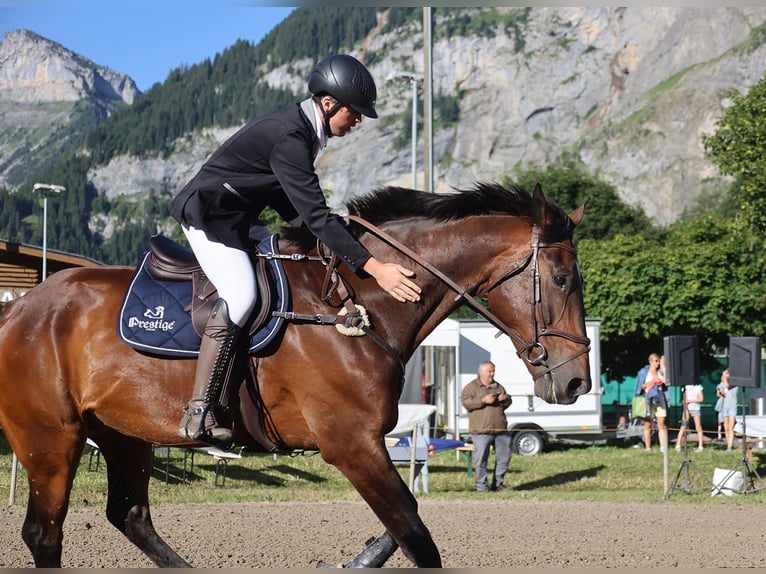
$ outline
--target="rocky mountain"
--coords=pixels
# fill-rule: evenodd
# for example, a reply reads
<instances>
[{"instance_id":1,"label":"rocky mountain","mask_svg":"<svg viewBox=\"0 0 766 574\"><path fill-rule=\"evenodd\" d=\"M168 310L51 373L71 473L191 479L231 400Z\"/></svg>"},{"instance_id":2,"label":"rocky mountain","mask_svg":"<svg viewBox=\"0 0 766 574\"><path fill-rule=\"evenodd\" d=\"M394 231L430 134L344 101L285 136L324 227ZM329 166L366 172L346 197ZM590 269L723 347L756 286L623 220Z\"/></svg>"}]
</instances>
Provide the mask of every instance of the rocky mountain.
<instances>
[{"instance_id":1,"label":"rocky mountain","mask_svg":"<svg viewBox=\"0 0 766 574\"><path fill-rule=\"evenodd\" d=\"M592 169L614 184L627 202L641 205L649 215L664 223L675 220L703 189L720 186L717 169L705 157L700 136L713 132L715 121L723 115L733 89L744 93L764 75L766 8L684 8L631 6L627 8L536 8L525 12L517 8L496 8L497 32L494 36L453 36L434 39L434 92L460 93L460 121L453 127L439 131L434 136L435 179L440 192L478 180L497 179L515 167L535 162L543 165L570 148ZM407 179L408 149L394 150L384 144L392 129L383 122L371 123L340 146L334 141L330 153L320 163L330 187L347 190L367 189L378 183ZM393 63L422 73L423 63L417 44L421 38L418 26L371 38L365 48L368 53L386 53L385 60L372 68L376 78L385 78ZM389 84L384 87L386 112L408 105L408 90ZM354 173L352 182L345 186L346 172Z\"/></svg>"},{"instance_id":2,"label":"rocky mountain","mask_svg":"<svg viewBox=\"0 0 766 574\"><path fill-rule=\"evenodd\" d=\"M478 180L498 180L518 167L549 162L566 150L575 154L593 171L614 184L625 201L642 206L648 214L664 224L673 221L704 191L719 192L725 184L705 156L700 136L713 132L734 91L744 93L763 76L766 57L766 7L641 7L622 7L434 9L433 74L435 95L453 102L459 112L455 121L440 123L433 136L434 178L438 192L468 186ZM385 184L411 185L410 127L405 114L411 105L411 87L392 78L400 71L424 74L421 19L387 30L385 11L380 11L380 24L352 52L368 64L378 83L380 120L368 120L342 140L332 141L317 161L322 183L333 192L330 202L336 208L351 196ZM94 81L88 84L71 75L68 88L57 83L69 66L52 63L66 51L25 31L6 36L0 48L0 107L15 93L27 118L9 116L8 108L2 108L3 126L29 126L30 133L40 118L67 102L78 86L93 86L88 96L101 92L104 102L130 102L137 92L131 82L91 66ZM171 156L142 159L122 156L90 169L89 180L109 196L143 194L152 189L171 195L199 166L213 149L239 126L224 126L182 138ZM261 70L272 87L289 88L300 97L305 97L305 79L314 62L308 59ZM3 159L15 140L0 132ZM35 70L50 70L40 89L21 85L46 76ZM418 144L418 187L422 188L423 149ZM13 67L7 62L23 47L26 55ZM8 180L9 165L4 158L0 173ZM46 92L35 104L33 93ZM43 51L35 52L28 44L35 44ZM7 47L11 36L17 48Z\"/></svg>"},{"instance_id":3,"label":"rocky mountain","mask_svg":"<svg viewBox=\"0 0 766 574\"><path fill-rule=\"evenodd\" d=\"M18 30L5 34L0 45L0 186L13 187L44 165L66 147L73 137L104 119L117 107L131 104L140 93L133 80L106 67L100 66L28 30Z\"/></svg>"}]
</instances>

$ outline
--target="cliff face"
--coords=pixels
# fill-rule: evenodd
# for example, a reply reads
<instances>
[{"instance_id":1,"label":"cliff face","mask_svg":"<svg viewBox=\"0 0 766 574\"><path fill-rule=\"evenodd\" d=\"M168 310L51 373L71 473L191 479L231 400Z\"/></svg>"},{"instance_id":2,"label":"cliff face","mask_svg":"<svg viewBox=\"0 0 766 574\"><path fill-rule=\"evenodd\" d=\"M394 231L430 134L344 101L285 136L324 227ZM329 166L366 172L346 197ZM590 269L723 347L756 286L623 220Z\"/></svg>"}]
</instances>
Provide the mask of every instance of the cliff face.
<instances>
[{"instance_id":1,"label":"cliff face","mask_svg":"<svg viewBox=\"0 0 766 574\"><path fill-rule=\"evenodd\" d=\"M34 104L44 102L73 102L85 99L116 101L132 104L139 91L131 79L108 68L99 66L55 43L45 39L30 31L18 30L6 34L0 44L0 100L26 104Z\"/></svg>"},{"instance_id":2,"label":"cliff face","mask_svg":"<svg viewBox=\"0 0 766 574\"><path fill-rule=\"evenodd\" d=\"M88 60L30 31L18 30L5 35L0 43L0 156L0 186L13 187L53 157L81 130L92 126L95 118L103 119L118 106L132 104L139 91L132 79Z\"/></svg>"},{"instance_id":3,"label":"cliff face","mask_svg":"<svg viewBox=\"0 0 766 574\"><path fill-rule=\"evenodd\" d=\"M474 180L497 179L514 167L551 161L567 148L576 151L589 167L616 186L624 200L643 207L647 214L665 223L675 220L704 188L723 189L717 170L705 157L700 137L715 130L715 121L723 116L733 89L744 93L763 76L766 47L759 40L766 17L764 8L548 8L532 9L519 34L499 33L493 38L455 36L434 41L434 92L461 93L459 124L434 134L435 180L439 191L470 185ZM336 143L320 163L326 183L345 195L393 180L408 184L409 149L394 150L384 144L391 130L381 122L369 122L348 142ZM419 38L419 30L408 38L378 37L369 43L368 52L385 45L396 47L384 63L373 68L376 78L385 78L391 62L400 60L422 74L422 58L414 47ZM409 104L407 88L387 85L383 91L399 95L385 97L386 113Z\"/></svg>"},{"instance_id":4,"label":"cliff face","mask_svg":"<svg viewBox=\"0 0 766 574\"><path fill-rule=\"evenodd\" d=\"M438 192L471 185L477 180L499 180L515 168L550 162L566 149L579 155L592 171L614 184L625 201L642 206L648 214L664 224L675 220L703 190L722 191L725 184L705 156L700 136L714 131L735 90L743 94L763 76L766 57L766 8L581 7L577 8L477 8L472 12L493 22L491 33L445 33L447 12L435 9L433 60L434 95L452 97L459 107L459 121L440 126L434 133L434 179ZM385 184L411 185L410 125L401 116L411 105L411 86L388 78L400 70L423 75L422 31L420 22L383 34L383 21L353 53L368 63L377 83L379 120L368 120L343 139L331 141L316 163L322 184L333 192L330 202L336 208L351 196ZM132 81L91 64L89 73L70 74L71 67L57 57L66 50L23 31L7 36L0 47L0 128L32 131L42 114L49 118L37 126L64 124L75 94L84 94L108 108L110 94L125 105L138 93ZM141 196L154 189L171 196L218 145L239 126L225 126L183 138L169 159L114 158L108 165L94 166L88 176L97 188L111 196L123 194ZM264 71L270 84L302 93L313 61L304 60ZM0 178L8 176L7 151L12 139L2 130L0 134ZM423 149L421 132L418 136L418 188L423 188ZM5 104L14 100L14 112Z\"/></svg>"}]
</instances>

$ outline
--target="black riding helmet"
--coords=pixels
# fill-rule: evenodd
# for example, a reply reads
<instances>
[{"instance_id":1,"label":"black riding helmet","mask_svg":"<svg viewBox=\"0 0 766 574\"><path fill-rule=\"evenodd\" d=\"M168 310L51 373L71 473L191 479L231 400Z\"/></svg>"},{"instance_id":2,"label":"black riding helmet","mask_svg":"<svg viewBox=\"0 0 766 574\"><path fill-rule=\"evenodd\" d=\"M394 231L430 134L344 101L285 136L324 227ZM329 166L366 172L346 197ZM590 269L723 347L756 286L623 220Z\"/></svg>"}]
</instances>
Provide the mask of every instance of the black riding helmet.
<instances>
[{"instance_id":1,"label":"black riding helmet","mask_svg":"<svg viewBox=\"0 0 766 574\"><path fill-rule=\"evenodd\" d=\"M366 117L378 118L375 107L377 93L376 86L371 74L361 62L352 56L344 54L336 54L328 57L317 64L308 77L308 89L315 96L327 94L339 101L330 111L324 113L325 123L329 130L329 119L341 105L348 105Z\"/></svg>"}]
</instances>

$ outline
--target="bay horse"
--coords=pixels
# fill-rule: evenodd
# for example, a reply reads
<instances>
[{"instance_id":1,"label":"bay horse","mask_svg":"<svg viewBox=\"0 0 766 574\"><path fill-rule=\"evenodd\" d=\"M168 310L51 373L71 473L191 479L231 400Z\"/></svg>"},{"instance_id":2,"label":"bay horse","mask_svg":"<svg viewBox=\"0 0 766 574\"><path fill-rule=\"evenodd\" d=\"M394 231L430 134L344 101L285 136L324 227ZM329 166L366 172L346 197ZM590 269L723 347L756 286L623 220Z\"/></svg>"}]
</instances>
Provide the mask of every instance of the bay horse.
<instances>
[{"instance_id":1,"label":"bay horse","mask_svg":"<svg viewBox=\"0 0 766 574\"><path fill-rule=\"evenodd\" d=\"M571 404L591 387L580 272L571 234L583 217L584 204L568 215L537 186L532 194L516 186L479 183L470 189L448 194L435 194L400 188L383 188L348 203L350 226L373 255L412 268L423 291L419 304L398 303L369 279L339 267L337 271L356 303L366 308L375 336L345 336L331 326L289 322L278 344L263 356L250 358L250 373L234 401L235 443L253 451L267 452L256 438L256 401L271 440L284 452L315 451L346 476L386 529L345 566L381 566L398 549L417 567L440 567L442 557L418 513L417 502L388 457L383 436L396 426L403 365L430 331L466 301L509 336L535 381L535 394L548 402ZM60 567L65 519L74 478L88 436L97 442L106 460L108 485L106 512L108 520L159 567L189 566L158 534L152 524L148 496L153 444L179 447L200 446L177 436L179 417L193 387L196 360L160 358L135 351L117 339L116 318L134 268L127 265L60 270L19 298L0 306L0 426L28 476L29 500L21 534L38 567ZM333 314L340 305L320 299L326 272L324 264L285 262L295 312ZM308 244L299 232L284 231L279 244L283 254L306 253ZM320 251L315 239L311 253Z\"/></svg>"}]
</instances>

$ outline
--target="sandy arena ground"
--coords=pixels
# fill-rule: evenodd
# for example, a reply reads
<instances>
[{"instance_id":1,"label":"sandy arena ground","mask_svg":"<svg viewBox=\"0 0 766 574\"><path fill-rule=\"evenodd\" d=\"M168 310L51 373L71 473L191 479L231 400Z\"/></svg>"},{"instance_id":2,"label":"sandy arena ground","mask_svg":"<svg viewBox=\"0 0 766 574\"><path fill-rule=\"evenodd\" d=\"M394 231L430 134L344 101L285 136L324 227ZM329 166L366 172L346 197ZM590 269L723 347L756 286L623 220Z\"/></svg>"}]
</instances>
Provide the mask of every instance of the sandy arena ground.
<instances>
[{"instance_id":1,"label":"sandy arena ground","mask_svg":"<svg viewBox=\"0 0 766 574\"><path fill-rule=\"evenodd\" d=\"M489 567L498 568L557 567L605 568L666 567L698 568L709 567L766 567L766 508L738 504L734 497L721 504L687 504L670 501L647 504L628 503L622 504L578 502L544 503L499 498L488 492L486 499L470 501L420 500L421 515L440 549L444 567L457 568ZM226 567L313 568L319 559L335 565L347 562L360 552L366 539L384 531L364 502L298 503L253 503L202 505L168 505L153 508L153 521L161 536L195 567ZM65 523L63 567L150 568L153 564L106 521L103 508L71 509ZM0 508L0 568L33 567L30 554L19 535L26 508L17 506ZM411 567L400 551L396 552L385 567Z\"/></svg>"}]
</instances>

